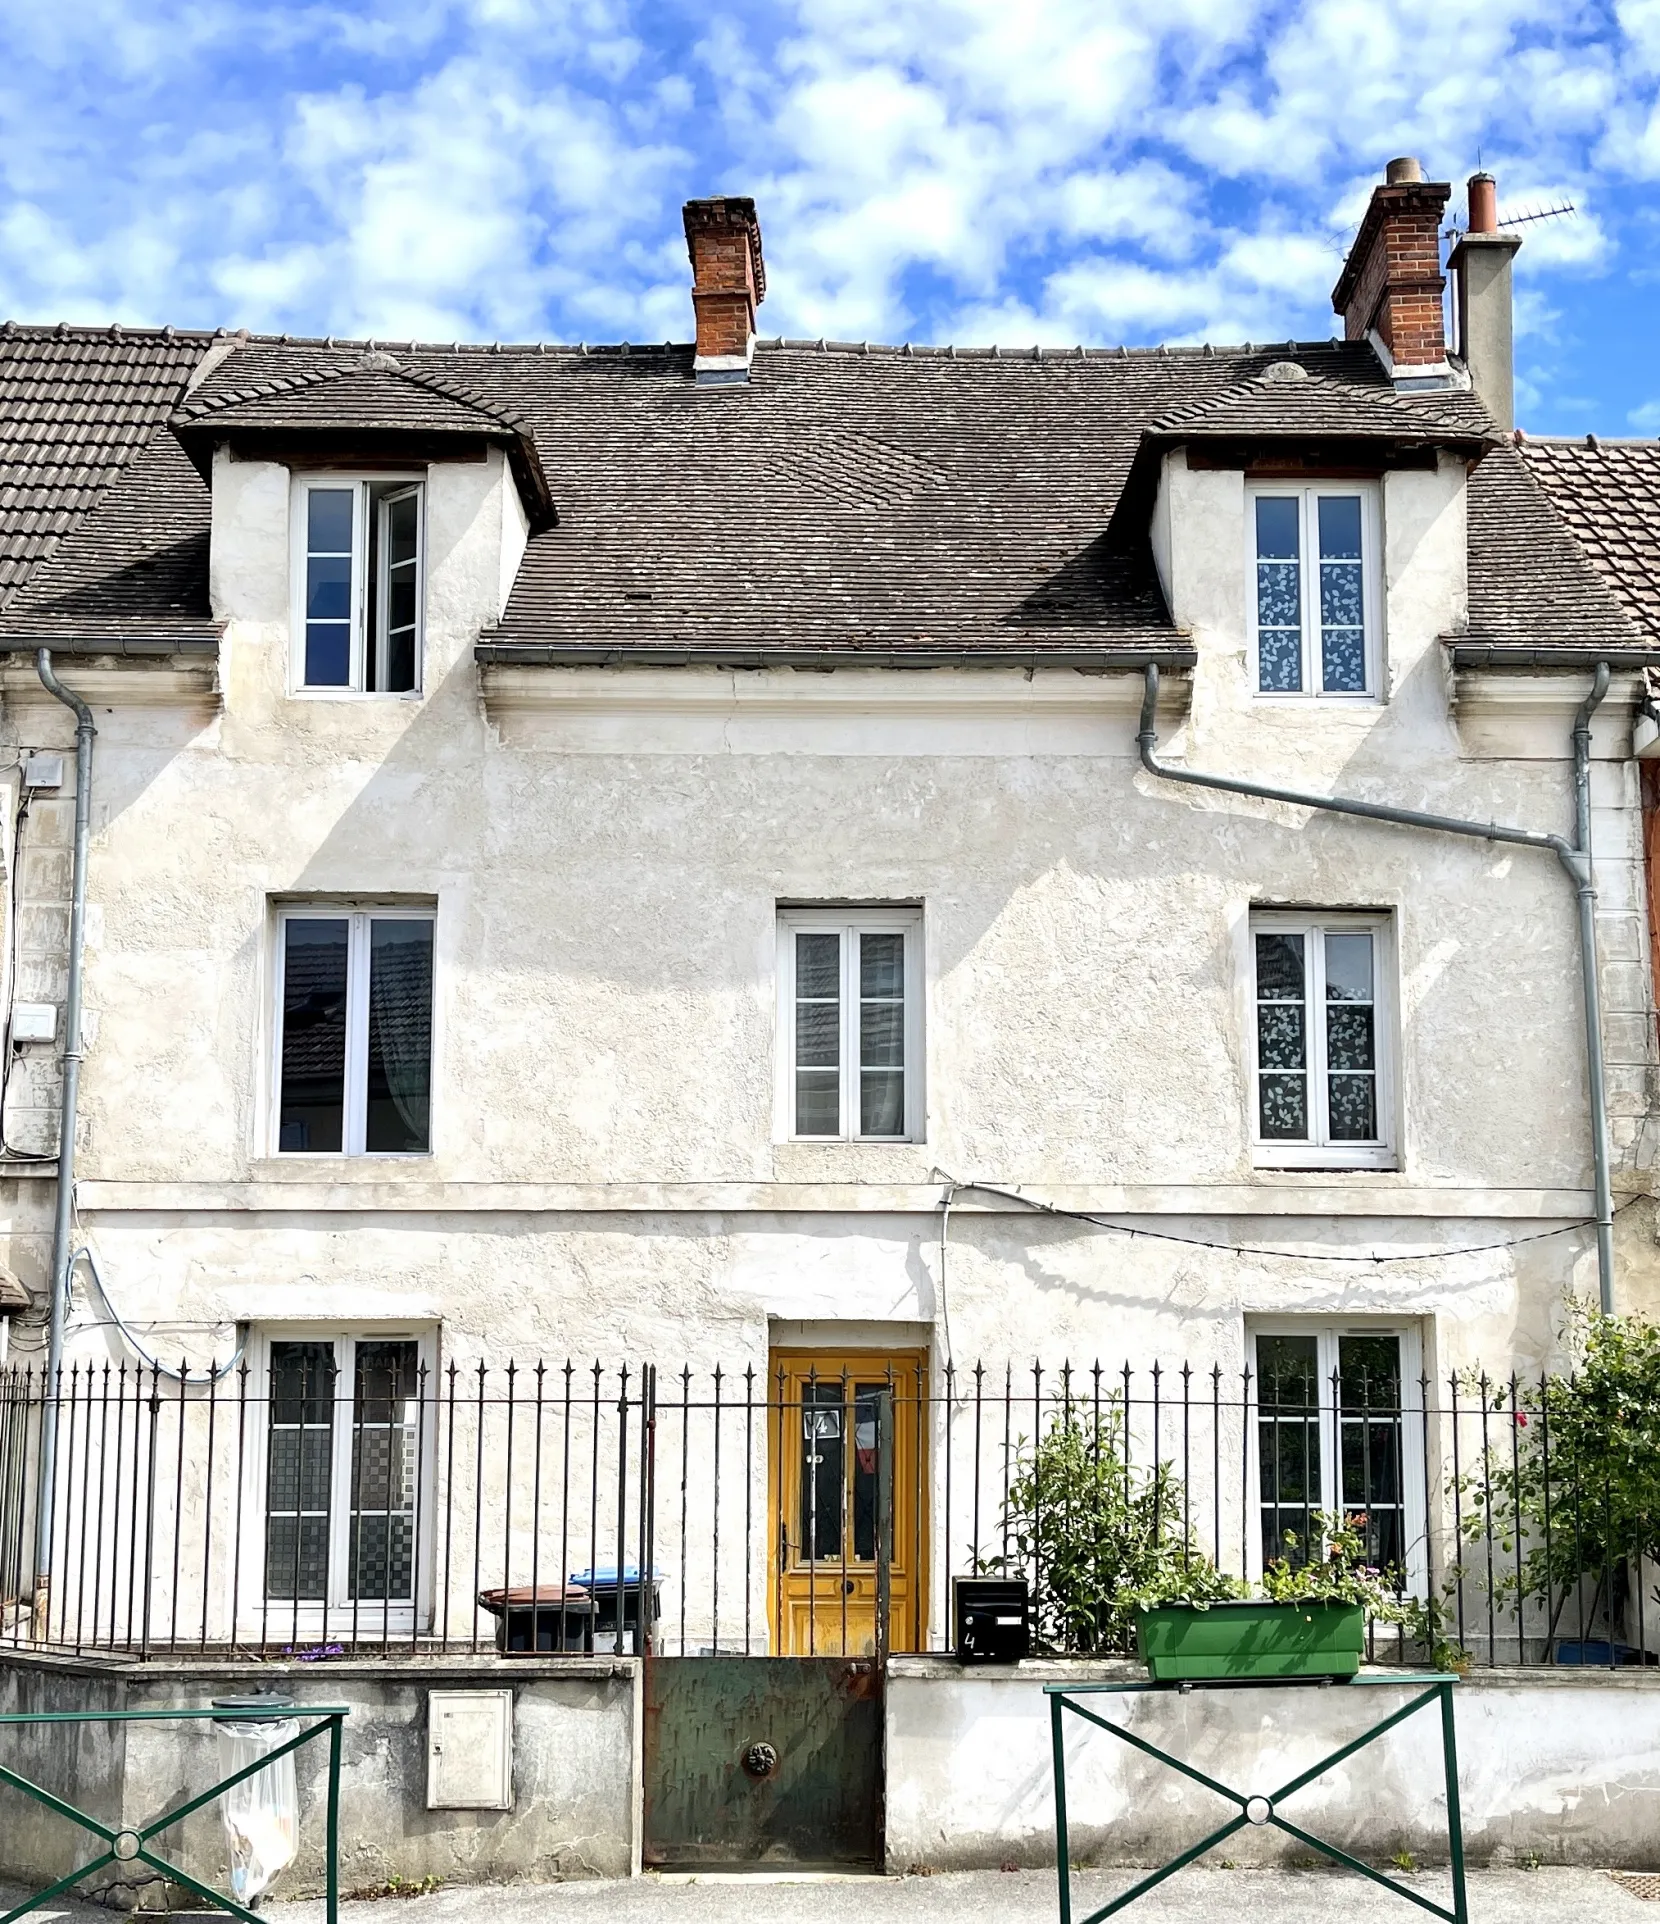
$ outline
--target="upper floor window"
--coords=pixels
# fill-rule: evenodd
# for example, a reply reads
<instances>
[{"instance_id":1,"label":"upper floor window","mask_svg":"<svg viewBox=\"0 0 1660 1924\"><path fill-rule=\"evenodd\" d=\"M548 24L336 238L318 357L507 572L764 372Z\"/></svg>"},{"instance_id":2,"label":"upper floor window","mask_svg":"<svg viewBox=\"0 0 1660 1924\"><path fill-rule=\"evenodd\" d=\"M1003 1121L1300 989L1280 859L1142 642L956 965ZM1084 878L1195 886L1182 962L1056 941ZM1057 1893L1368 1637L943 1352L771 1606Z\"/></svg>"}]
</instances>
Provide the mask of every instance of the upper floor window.
<instances>
[{"instance_id":1,"label":"upper floor window","mask_svg":"<svg viewBox=\"0 0 1660 1924\"><path fill-rule=\"evenodd\" d=\"M300 479L295 487L297 640L294 682L302 690L405 694L419 691L423 586L423 488L408 476L382 478L333 475Z\"/></svg>"},{"instance_id":2,"label":"upper floor window","mask_svg":"<svg viewBox=\"0 0 1660 1924\"><path fill-rule=\"evenodd\" d=\"M1247 491L1253 560L1251 617L1257 693L1264 695L1362 699L1376 695L1378 683L1378 594L1376 586L1376 491L1361 484L1330 483L1310 486L1254 485Z\"/></svg>"},{"instance_id":3,"label":"upper floor window","mask_svg":"<svg viewBox=\"0 0 1660 1924\"><path fill-rule=\"evenodd\" d=\"M1384 916L1263 913L1251 917L1254 1024L1254 1159L1264 1166L1386 1167L1393 1163L1393 1028L1390 1003L1389 922Z\"/></svg>"},{"instance_id":4,"label":"upper floor window","mask_svg":"<svg viewBox=\"0 0 1660 1924\"><path fill-rule=\"evenodd\" d=\"M781 1040L780 1135L802 1139L910 1140L921 1137L921 913L913 909L789 909L780 912L779 1024Z\"/></svg>"},{"instance_id":5,"label":"upper floor window","mask_svg":"<svg viewBox=\"0 0 1660 1924\"><path fill-rule=\"evenodd\" d=\"M275 1139L278 1154L422 1154L430 1150L434 918L430 912L388 910L354 913L319 908L281 910L277 930Z\"/></svg>"}]
</instances>

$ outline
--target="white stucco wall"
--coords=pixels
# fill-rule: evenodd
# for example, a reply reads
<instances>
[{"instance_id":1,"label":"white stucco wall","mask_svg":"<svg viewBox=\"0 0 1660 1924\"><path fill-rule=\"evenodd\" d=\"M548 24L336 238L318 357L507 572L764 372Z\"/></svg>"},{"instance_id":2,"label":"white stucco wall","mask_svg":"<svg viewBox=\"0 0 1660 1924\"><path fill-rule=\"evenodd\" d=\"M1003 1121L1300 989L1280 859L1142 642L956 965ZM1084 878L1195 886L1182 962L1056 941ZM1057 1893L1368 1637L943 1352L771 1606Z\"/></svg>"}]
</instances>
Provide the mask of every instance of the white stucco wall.
<instances>
[{"instance_id":1,"label":"white stucco wall","mask_svg":"<svg viewBox=\"0 0 1660 1924\"><path fill-rule=\"evenodd\" d=\"M1660 1690L1640 1676L1577 1678L1548 1672L1473 1673L1454 1690L1464 1846L1470 1863L1533 1861L1648 1867L1660 1811ZM1054 1865L1051 1712L1043 1683L1104 1676L1106 1666L1028 1664L1005 1670L963 1670L938 1660L895 1659L887 1692L887 1844L890 1869ZM1077 1701L1246 1795L1269 1794L1411 1699L1411 1687L1386 1682L1341 1688L1203 1689L1082 1697ZM1427 1865L1447 1862L1446 1806L1439 1709L1431 1704L1285 1802L1287 1819L1380 1867L1403 1849ZM1203 1787L1066 1713L1067 1796L1071 1858L1083 1866L1163 1863L1225 1822L1234 1810ZM1305 1846L1273 1828L1247 1826L1218 1847L1216 1855L1246 1865L1308 1856Z\"/></svg>"},{"instance_id":2,"label":"white stucco wall","mask_svg":"<svg viewBox=\"0 0 1660 1924\"><path fill-rule=\"evenodd\" d=\"M1587 1236L1576 1230L1462 1257L1434 1253L1563 1231L1590 1210L1588 1135L1572 894L1549 857L1159 785L1135 760L1139 678L1052 671L924 674L478 669L471 652L522 552L524 519L500 456L431 470L425 684L421 699L295 698L288 693L288 474L274 464L217 460L212 598L227 627L220 669L87 666L64 672L98 707L80 1212L125 1315L205 1357L232 1321L420 1319L442 1329L447 1354L603 1354L760 1364L783 1323L927 1333L943 1357L938 1241L942 1175L1015 1186L1179 1240L1138 1240L966 1195L953 1215L949 1299L955 1357L1166 1355L1236 1367L1253 1313L1412 1318L1435 1369L1550 1357L1566 1292L1595 1288ZM1160 564L1201 655L1190 693L1167 679L1160 746L1204 767L1564 831L1572 823L1567 734L1584 677L1446 677L1440 639L1465 612L1462 469L1393 473L1383 482L1388 699L1366 705L1255 703L1246 680L1243 480L1173 461L1165 477ZM276 1157L268 1140L272 899L311 896L437 903L434 1153L414 1160ZM1261 1171L1249 1154L1247 917L1263 904L1382 909L1393 914L1399 961L1401 1160L1395 1171ZM909 1145L797 1145L773 1140L776 904L825 899L923 905L927 1138ZM1652 1058L1630 684L1621 679L1596 724L1595 816L1615 1127L1627 1166L1640 1162ZM0 1182L15 1268L38 1286L45 1259L50 1184ZM0 675L12 739L64 744L70 719L16 666ZM24 839L47 887L67 887L61 802ZM1622 1223L1635 1301L1648 1227ZM1321 1259L1359 1249L1414 1260L1372 1267ZM1245 1242L1308 1253L1308 1261L1204 1246ZM107 1355L108 1333L89 1326L70 1354Z\"/></svg>"}]
</instances>

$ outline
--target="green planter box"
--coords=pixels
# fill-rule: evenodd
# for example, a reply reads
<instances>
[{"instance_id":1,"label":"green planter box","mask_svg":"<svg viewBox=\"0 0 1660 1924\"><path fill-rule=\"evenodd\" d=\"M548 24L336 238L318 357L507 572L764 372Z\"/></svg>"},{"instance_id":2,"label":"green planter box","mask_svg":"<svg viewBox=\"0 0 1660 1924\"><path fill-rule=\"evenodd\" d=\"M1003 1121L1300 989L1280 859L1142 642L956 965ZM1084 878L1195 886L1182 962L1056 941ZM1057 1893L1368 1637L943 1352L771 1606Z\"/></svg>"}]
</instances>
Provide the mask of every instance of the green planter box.
<instances>
[{"instance_id":1,"label":"green planter box","mask_svg":"<svg viewBox=\"0 0 1660 1924\"><path fill-rule=\"evenodd\" d=\"M1224 1601L1202 1608L1185 1603L1141 1607L1137 1616L1138 1653L1154 1681L1175 1680L1353 1677L1359 1669L1365 1634L1364 1610L1360 1605L1328 1602L1280 1603L1265 1600Z\"/></svg>"}]
</instances>

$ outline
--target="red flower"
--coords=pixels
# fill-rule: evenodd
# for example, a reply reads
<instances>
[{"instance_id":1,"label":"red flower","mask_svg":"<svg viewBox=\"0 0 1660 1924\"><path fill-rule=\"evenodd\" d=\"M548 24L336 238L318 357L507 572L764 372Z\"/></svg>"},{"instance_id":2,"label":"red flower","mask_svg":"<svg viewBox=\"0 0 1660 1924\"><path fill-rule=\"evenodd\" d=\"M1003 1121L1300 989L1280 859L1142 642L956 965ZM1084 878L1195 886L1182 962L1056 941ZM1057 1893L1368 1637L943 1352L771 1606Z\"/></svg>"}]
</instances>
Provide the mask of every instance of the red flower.
<instances>
[{"instance_id":1,"label":"red flower","mask_svg":"<svg viewBox=\"0 0 1660 1924\"><path fill-rule=\"evenodd\" d=\"M1524 1428L1528 1426L1528 1418L1525 1412L1517 1411L1515 1415L1515 1419L1517 1427Z\"/></svg>"}]
</instances>

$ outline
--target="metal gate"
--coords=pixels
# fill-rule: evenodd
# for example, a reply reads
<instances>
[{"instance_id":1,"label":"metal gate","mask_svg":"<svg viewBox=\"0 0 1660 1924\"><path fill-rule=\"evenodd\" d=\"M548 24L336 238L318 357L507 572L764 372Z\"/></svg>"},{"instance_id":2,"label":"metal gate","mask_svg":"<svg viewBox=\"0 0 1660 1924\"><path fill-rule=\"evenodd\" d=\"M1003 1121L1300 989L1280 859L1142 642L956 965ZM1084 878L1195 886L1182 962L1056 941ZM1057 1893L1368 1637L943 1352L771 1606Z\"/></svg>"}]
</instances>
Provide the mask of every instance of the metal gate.
<instances>
[{"instance_id":1,"label":"metal gate","mask_svg":"<svg viewBox=\"0 0 1660 1924\"><path fill-rule=\"evenodd\" d=\"M649 1867L678 1869L759 1867L876 1868L882 1847L882 1666L872 1659L697 1656L645 1660L644 1862Z\"/></svg>"},{"instance_id":2,"label":"metal gate","mask_svg":"<svg viewBox=\"0 0 1660 1924\"><path fill-rule=\"evenodd\" d=\"M691 1869L775 1866L876 1869L883 1851L883 1708L892 1576L894 1398L882 1384L872 1389L874 1599L872 1654L828 1656L721 1656L644 1657L643 1862L649 1867ZM795 1407L811 1418L820 1407L805 1400Z\"/></svg>"}]
</instances>

